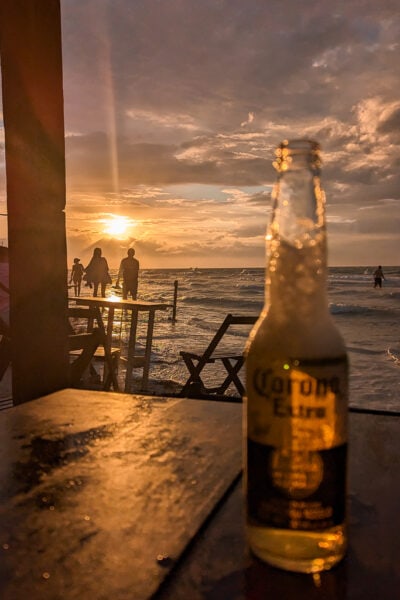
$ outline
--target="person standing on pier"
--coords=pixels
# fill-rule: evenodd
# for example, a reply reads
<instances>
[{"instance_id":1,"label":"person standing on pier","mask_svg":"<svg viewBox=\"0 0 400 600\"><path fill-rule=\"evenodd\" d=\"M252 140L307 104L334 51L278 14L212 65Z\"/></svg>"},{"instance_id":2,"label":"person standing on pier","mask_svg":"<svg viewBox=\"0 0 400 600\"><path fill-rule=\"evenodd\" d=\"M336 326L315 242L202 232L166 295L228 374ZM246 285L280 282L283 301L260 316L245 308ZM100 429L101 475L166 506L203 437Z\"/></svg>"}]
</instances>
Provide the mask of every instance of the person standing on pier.
<instances>
[{"instance_id":1,"label":"person standing on pier","mask_svg":"<svg viewBox=\"0 0 400 600\"><path fill-rule=\"evenodd\" d=\"M88 265L85 269L85 278L88 284L93 283L93 296L97 297L99 285L101 286L101 296L105 298L106 292L106 285L112 282L110 277L108 264L106 258L102 256L102 252L101 248L94 248L93 255Z\"/></svg>"},{"instance_id":2,"label":"person standing on pier","mask_svg":"<svg viewBox=\"0 0 400 600\"><path fill-rule=\"evenodd\" d=\"M122 279L123 285L122 284L123 299L127 299L129 292L131 295L133 300L137 299L138 280L139 268L139 261L134 256L136 251L132 248L129 248L127 252L128 256L122 259L120 265L116 285L118 288L120 284L120 279Z\"/></svg>"},{"instance_id":3,"label":"person standing on pier","mask_svg":"<svg viewBox=\"0 0 400 600\"><path fill-rule=\"evenodd\" d=\"M80 262L80 258L74 258L74 262L72 266L70 279L70 283L73 283L75 296L80 296L81 284L84 272L84 267Z\"/></svg>"}]
</instances>

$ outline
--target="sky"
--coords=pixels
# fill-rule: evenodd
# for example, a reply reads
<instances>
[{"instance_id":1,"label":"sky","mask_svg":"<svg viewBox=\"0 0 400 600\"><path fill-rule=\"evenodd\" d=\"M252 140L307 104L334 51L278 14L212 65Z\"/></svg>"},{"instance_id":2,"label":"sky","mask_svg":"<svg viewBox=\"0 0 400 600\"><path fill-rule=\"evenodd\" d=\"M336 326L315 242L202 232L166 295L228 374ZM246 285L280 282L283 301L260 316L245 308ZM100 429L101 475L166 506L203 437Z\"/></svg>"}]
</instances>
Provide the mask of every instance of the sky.
<instances>
[{"instance_id":1,"label":"sky","mask_svg":"<svg viewBox=\"0 0 400 600\"><path fill-rule=\"evenodd\" d=\"M323 163L322 182L327 198L329 265L400 265L400 13L397 0L284 0L61 0L66 144L67 200L66 215L69 264L76 255L86 265L95 246L100 246L110 265L117 266L129 247L134 247L142 268L193 267L262 267L265 263L265 231L271 215L270 192L277 175L272 166L275 148L283 139L310 138L321 143ZM4 156L0 166L0 213L4 204Z\"/></svg>"}]
</instances>

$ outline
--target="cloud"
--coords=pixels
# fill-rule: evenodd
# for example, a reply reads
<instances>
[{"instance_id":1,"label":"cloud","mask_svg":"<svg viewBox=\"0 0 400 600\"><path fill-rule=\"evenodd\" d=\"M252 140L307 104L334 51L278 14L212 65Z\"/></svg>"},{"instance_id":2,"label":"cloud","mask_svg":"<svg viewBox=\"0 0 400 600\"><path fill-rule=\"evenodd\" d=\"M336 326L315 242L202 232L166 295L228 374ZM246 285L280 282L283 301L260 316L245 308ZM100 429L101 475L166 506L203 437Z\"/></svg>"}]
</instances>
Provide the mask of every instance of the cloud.
<instances>
[{"instance_id":1,"label":"cloud","mask_svg":"<svg viewBox=\"0 0 400 600\"><path fill-rule=\"evenodd\" d=\"M266 228L266 224L261 223L263 222L259 222L257 223L244 225L236 229L234 233L237 237L242 238L258 238L261 236L265 237Z\"/></svg>"},{"instance_id":2,"label":"cloud","mask_svg":"<svg viewBox=\"0 0 400 600\"><path fill-rule=\"evenodd\" d=\"M152 111L129 109L126 113L128 117L134 121L138 121L142 125L147 123L170 129L183 129L189 132L197 131L201 128L190 115L165 113L158 111Z\"/></svg>"},{"instance_id":3,"label":"cloud","mask_svg":"<svg viewBox=\"0 0 400 600\"><path fill-rule=\"evenodd\" d=\"M236 152L237 144L234 140L230 144L226 136L222 142L218 137L200 138L198 146L193 139L190 145L179 146L162 144L134 143L123 137L113 140L104 132L96 132L87 135L69 136L66 140L66 160L70 189L91 189L95 185L100 191L113 190L116 178L120 187L128 187L134 185L169 185L187 183L258 185L266 181L266 173L271 172L270 163L252 153L244 155ZM113 173L112 147L116 148L118 163L117 173Z\"/></svg>"},{"instance_id":4,"label":"cloud","mask_svg":"<svg viewBox=\"0 0 400 600\"><path fill-rule=\"evenodd\" d=\"M245 127L250 124L253 123L255 117L254 112L250 112L249 111L247 120L241 123L241 127Z\"/></svg>"},{"instance_id":5,"label":"cloud","mask_svg":"<svg viewBox=\"0 0 400 600\"><path fill-rule=\"evenodd\" d=\"M136 241L148 261L167 260L168 251L189 261L191 252L215 262L217 254L221 261L233 256L264 261L264 249L256 230L270 218L270 190L277 176L271 165L275 146L283 139L306 137L320 141L323 151L322 183L326 191L333 260L342 260L345 246L361 250L352 260L365 260L369 236L374 234L373 242L382 247L386 238L388 256L393 256L393 230L397 225L400 182L400 117L398 61L400 18L396 0L336 2L334 6L328 0L288 1L230 0L181 0L134 2L125 0L70 0L61 3L62 15L67 171L67 213L71 243L88 249L90 240L102 239L97 216L107 210L140 220ZM252 244L260 244L258 255Z\"/></svg>"},{"instance_id":6,"label":"cloud","mask_svg":"<svg viewBox=\"0 0 400 600\"><path fill-rule=\"evenodd\" d=\"M392 139L394 135L399 140L400 130L400 102L390 104L380 116L377 128L377 132L388 135Z\"/></svg>"}]
</instances>

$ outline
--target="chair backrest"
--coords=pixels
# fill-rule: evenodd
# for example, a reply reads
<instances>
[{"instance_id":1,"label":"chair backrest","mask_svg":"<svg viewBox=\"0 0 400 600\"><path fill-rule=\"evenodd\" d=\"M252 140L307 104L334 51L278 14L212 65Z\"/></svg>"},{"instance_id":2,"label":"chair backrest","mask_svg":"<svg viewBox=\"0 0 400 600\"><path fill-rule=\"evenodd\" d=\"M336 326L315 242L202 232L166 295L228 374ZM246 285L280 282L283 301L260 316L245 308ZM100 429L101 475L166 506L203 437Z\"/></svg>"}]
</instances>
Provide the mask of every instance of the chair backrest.
<instances>
[{"instance_id":1,"label":"chair backrest","mask_svg":"<svg viewBox=\"0 0 400 600\"><path fill-rule=\"evenodd\" d=\"M69 352L80 351L75 360L70 365L70 385L73 387L79 387L80 381L84 373L89 366L97 349L101 342L100 330L96 328L90 333L72 334L68 336L69 346Z\"/></svg>"},{"instance_id":2,"label":"chair backrest","mask_svg":"<svg viewBox=\"0 0 400 600\"><path fill-rule=\"evenodd\" d=\"M69 334L68 338L69 346L69 351L75 354L78 350L77 358L70 364L70 384L74 387L78 386L82 376L90 364L98 347L104 343L102 333L99 328L93 326L95 315L94 311L89 307L72 306L74 307L68 307L67 314L68 318Z\"/></svg>"},{"instance_id":3,"label":"chair backrest","mask_svg":"<svg viewBox=\"0 0 400 600\"><path fill-rule=\"evenodd\" d=\"M72 307L68 309L69 325L68 347L70 352L77 351L81 351L70 365L70 382L72 386L77 386L84 372L89 365L99 345L103 343L101 331L97 328L93 328L93 324L95 316L91 309L80 307ZM11 340L10 329L7 323L0 316L0 380L2 379L7 369L11 362ZM70 319L81 319L86 322L78 326L79 331L75 331Z\"/></svg>"},{"instance_id":4,"label":"chair backrest","mask_svg":"<svg viewBox=\"0 0 400 600\"><path fill-rule=\"evenodd\" d=\"M90 307L71 306L73 307L68 307L68 318L69 326L71 333L89 332L93 330L93 326L96 319L96 313L94 309Z\"/></svg>"},{"instance_id":5,"label":"chair backrest","mask_svg":"<svg viewBox=\"0 0 400 600\"><path fill-rule=\"evenodd\" d=\"M76 368L77 376L79 376L78 382L84 371L90 363L98 347L102 345L103 351L103 359L107 365L110 376L106 378L104 389L109 389L109 385L112 383L114 391L118 391L118 381L113 358L114 352L112 353L108 343L105 328L98 308L93 307L69 306L67 311L70 331L69 341L70 352L76 350L82 349L80 360ZM84 348L78 347L82 343ZM119 348L117 351L119 357ZM71 377L74 378L74 372Z\"/></svg>"},{"instance_id":6,"label":"chair backrest","mask_svg":"<svg viewBox=\"0 0 400 600\"><path fill-rule=\"evenodd\" d=\"M228 329L232 325L254 325L258 318L257 316L249 316L233 315L229 313L224 320L215 334L210 343L204 352L202 357L205 361L210 358Z\"/></svg>"}]
</instances>

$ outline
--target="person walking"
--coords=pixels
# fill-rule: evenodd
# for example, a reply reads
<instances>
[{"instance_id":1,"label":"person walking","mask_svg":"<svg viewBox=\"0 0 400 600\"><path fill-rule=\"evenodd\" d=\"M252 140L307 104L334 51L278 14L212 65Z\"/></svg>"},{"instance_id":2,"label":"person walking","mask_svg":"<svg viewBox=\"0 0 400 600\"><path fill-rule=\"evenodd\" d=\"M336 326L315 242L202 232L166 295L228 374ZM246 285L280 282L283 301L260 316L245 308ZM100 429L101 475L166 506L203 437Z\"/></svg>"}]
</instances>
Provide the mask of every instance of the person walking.
<instances>
[{"instance_id":1,"label":"person walking","mask_svg":"<svg viewBox=\"0 0 400 600\"><path fill-rule=\"evenodd\" d=\"M101 296L105 298L106 292L106 285L112 282L109 272L108 264L106 258L102 256L102 252L101 248L94 248L93 255L88 265L85 269L87 284L93 284L93 297L97 297L99 284L101 288Z\"/></svg>"},{"instance_id":2,"label":"person walking","mask_svg":"<svg viewBox=\"0 0 400 600\"><path fill-rule=\"evenodd\" d=\"M84 273L84 267L80 262L80 258L75 258L72 266L70 279L70 283L73 283L75 296L80 296L82 278Z\"/></svg>"},{"instance_id":3,"label":"person walking","mask_svg":"<svg viewBox=\"0 0 400 600\"><path fill-rule=\"evenodd\" d=\"M385 279L382 268L382 266L378 266L374 273L374 288L378 287L381 288L382 286L382 279Z\"/></svg>"},{"instance_id":4,"label":"person walking","mask_svg":"<svg viewBox=\"0 0 400 600\"><path fill-rule=\"evenodd\" d=\"M122 279L123 285L122 284L123 299L127 299L129 292L131 295L133 300L137 299L138 280L139 268L139 261L134 256L136 251L132 248L129 248L127 252L127 257L121 260L120 266L117 278L116 286L119 287L120 283L120 279Z\"/></svg>"}]
</instances>

